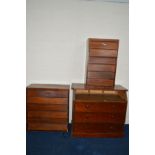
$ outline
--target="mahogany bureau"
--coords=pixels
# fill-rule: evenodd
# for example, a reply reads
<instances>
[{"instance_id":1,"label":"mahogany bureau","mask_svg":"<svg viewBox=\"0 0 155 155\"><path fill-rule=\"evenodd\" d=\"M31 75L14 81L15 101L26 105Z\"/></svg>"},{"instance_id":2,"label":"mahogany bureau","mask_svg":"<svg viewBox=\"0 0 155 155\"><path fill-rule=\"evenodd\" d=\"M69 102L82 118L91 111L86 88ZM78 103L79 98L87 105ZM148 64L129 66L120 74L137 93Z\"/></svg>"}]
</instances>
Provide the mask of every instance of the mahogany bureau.
<instances>
[{"instance_id":1,"label":"mahogany bureau","mask_svg":"<svg viewBox=\"0 0 155 155\"><path fill-rule=\"evenodd\" d=\"M44 84L30 84L26 89L26 102L27 108L26 106L27 112L27 130L39 130L58 131L68 131L68 123L69 117L68 119L69 99L69 85L62 85Z\"/></svg>"},{"instance_id":2,"label":"mahogany bureau","mask_svg":"<svg viewBox=\"0 0 155 155\"><path fill-rule=\"evenodd\" d=\"M112 89L99 89L95 87L92 89L86 85L82 84L74 84L72 85L73 93L73 106L72 127L72 136L77 137L122 137L124 134L124 125L126 113L127 101L126 91L127 91L123 86L117 85Z\"/></svg>"},{"instance_id":3,"label":"mahogany bureau","mask_svg":"<svg viewBox=\"0 0 155 155\"><path fill-rule=\"evenodd\" d=\"M89 38L88 41L88 56L87 67L86 84L92 86L112 87L114 87L115 83L115 78L117 62L118 49L119 45L119 40L115 39L103 39L93 38Z\"/></svg>"}]
</instances>

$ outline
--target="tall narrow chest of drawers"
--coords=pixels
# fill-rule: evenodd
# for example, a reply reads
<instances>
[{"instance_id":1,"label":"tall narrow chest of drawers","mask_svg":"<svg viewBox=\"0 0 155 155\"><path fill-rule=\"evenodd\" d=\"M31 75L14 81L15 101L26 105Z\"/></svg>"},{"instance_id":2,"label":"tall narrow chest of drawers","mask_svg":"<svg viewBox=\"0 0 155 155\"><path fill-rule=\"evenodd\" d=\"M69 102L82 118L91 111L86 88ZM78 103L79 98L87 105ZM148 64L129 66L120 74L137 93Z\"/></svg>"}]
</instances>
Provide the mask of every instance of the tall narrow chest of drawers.
<instances>
[{"instance_id":1,"label":"tall narrow chest of drawers","mask_svg":"<svg viewBox=\"0 0 155 155\"><path fill-rule=\"evenodd\" d=\"M103 39L89 38L88 41L88 57L87 70L86 85L92 86L109 87L114 87L115 83L115 78L117 62L118 49L119 45L119 40L115 39Z\"/></svg>"},{"instance_id":2,"label":"tall narrow chest of drawers","mask_svg":"<svg viewBox=\"0 0 155 155\"><path fill-rule=\"evenodd\" d=\"M72 131L72 135L76 137L120 137L124 135L124 125L126 113L127 102L126 89L121 86L117 85L112 89L99 89L95 87L95 88L91 89L85 85L83 84L74 84L72 85L73 93L73 109L72 126L73 124Z\"/></svg>"},{"instance_id":3,"label":"tall narrow chest of drawers","mask_svg":"<svg viewBox=\"0 0 155 155\"><path fill-rule=\"evenodd\" d=\"M31 84L33 85L29 85L26 89L26 96L27 108L26 106L27 112L27 130L39 130L58 131L67 131L68 129L68 120L69 98L69 85L62 85L42 84Z\"/></svg>"}]
</instances>

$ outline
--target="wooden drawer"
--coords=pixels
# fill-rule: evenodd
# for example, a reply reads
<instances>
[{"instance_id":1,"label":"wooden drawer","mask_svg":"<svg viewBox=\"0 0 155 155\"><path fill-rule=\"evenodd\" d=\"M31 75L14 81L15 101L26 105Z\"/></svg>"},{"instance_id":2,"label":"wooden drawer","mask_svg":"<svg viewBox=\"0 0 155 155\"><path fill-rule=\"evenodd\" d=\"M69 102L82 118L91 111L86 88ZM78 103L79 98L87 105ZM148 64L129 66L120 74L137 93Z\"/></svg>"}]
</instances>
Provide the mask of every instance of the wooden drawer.
<instances>
[{"instance_id":1,"label":"wooden drawer","mask_svg":"<svg viewBox=\"0 0 155 155\"><path fill-rule=\"evenodd\" d=\"M110 58L106 57L108 58L100 57L102 58L98 57L89 57L89 59L88 63L91 64L111 64L115 65L117 60L115 59L117 58Z\"/></svg>"},{"instance_id":2,"label":"wooden drawer","mask_svg":"<svg viewBox=\"0 0 155 155\"><path fill-rule=\"evenodd\" d=\"M74 123L124 123L125 119L125 113L89 113L75 112L74 117Z\"/></svg>"},{"instance_id":3,"label":"wooden drawer","mask_svg":"<svg viewBox=\"0 0 155 155\"><path fill-rule=\"evenodd\" d=\"M123 131L123 125L121 124L103 123L102 124L100 123L74 123L73 130L73 132L77 132L86 133L84 132L93 133L104 133L102 132L106 133L107 131L107 133L114 132L119 132Z\"/></svg>"},{"instance_id":4,"label":"wooden drawer","mask_svg":"<svg viewBox=\"0 0 155 155\"><path fill-rule=\"evenodd\" d=\"M102 41L90 41L89 43L89 47L92 49L118 49L118 42L114 42Z\"/></svg>"},{"instance_id":5,"label":"wooden drawer","mask_svg":"<svg viewBox=\"0 0 155 155\"><path fill-rule=\"evenodd\" d=\"M94 72L88 72L87 78L89 79L90 78L103 79L114 79L115 77L115 73L113 72L96 72L92 71Z\"/></svg>"},{"instance_id":6,"label":"wooden drawer","mask_svg":"<svg viewBox=\"0 0 155 155\"><path fill-rule=\"evenodd\" d=\"M58 98L67 98L68 97L68 93L70 93L66 90L49 90L35 89L29 89L27 92L27 96L30 97L42 97L55 98L53 97Z\"/></svg>"},{"instance_id":7,"label":"wooden drawer","mask_svg":"<svg viewBox=\"0 0 155 155\"><path fill-rule=\"evenodd\" d=\"M126 103L112 103L114 102L108 103L110 102L97 103L91 102L93 103L89 102L74 102L74 106L75 110L73 111L80 112L107 112L107 113L111 112L120 113L120 112L122 113L126 112Z\"/></svg>"},{"instance_id":8,"label":"wooden drawer","mask_svg":"<svg viewBox=\"0 0 155 155\"><path fill-rule=\"evenodd\" d=\"M89 56L94 57L92 56L97 57L117 57L117 50L111 50L97 49L91 49L89 52Z\"/></svg>"},{"instance_id":9,"label":"wooden drawer","mask_svg":"<svg viewBox=\"0 0 155 155\"><path fill-rule=\"evenodd\" d=\"M41 123L43 122L39 123L33 123L35 122L31 123L31 121L28 125L28 130L42 130L49 131L49 130L56 131L67 131L68 129L66 128L68 128L67 124L57 123L51 124L53 123Z\"/></svg>"},{"instance_id":10,"label":"wooden drawer","mask_svg":"<svg viewBox=\"0 0 155 155\"><path fill-rule=\"evenodd\" d=\"M28 114L27 118L28 116L28 120L30 118L45 119L47 118L47 119L62 118L66 118L66 120L68 116L67 112L63 112L49 111L29 111Z\"/></svg>"},{"instance_id":11,"label":"wooden drawer","mask_svg":"<svg viewBox=\"0 0 155 155\"><path fill-rule=\"evenodd\" d=\"M94 64L88 64L88 71L98 71L111 72L115 72L115 70L116 66L114 65L108 65Z\"/></svg>"},{"instance_id":12,"label":"wooden drawer","mask_svg":"<svg viewBox=\"0 0 155 155\"><path fill-rule=\"evenodd\" d=\"M87 77L87 85L100 86L113 86L114 85L114 81L113 80L103 79L88 79Z\"/></svg>"},{"instance_id":13,"label":"wooden drawer","mask_svg":"<svg viewBox=\"0 0 155 155\"><path fill-rule=\"evenodd\" d=\"M68 98L53 98L39 97L28 97L27 100L28 103L37 103L35 104L39 103L38 104L42 103L55 104L67 104L68 102Z\"/></svg>"},{"instance_id":14,"label":"wooden drawer","mask_svg":"<svg viewBox=\"0 0 155 155\"><path fill-rule=\"evenodd\" d=\"M48 110L55 111L68 111L68 105L66 104L51 104L45 103L41 104L35 103L27 103L27 110L30 111L39 111L37 110L42 111L50 111Z\"/></svg>"}]
</instances>

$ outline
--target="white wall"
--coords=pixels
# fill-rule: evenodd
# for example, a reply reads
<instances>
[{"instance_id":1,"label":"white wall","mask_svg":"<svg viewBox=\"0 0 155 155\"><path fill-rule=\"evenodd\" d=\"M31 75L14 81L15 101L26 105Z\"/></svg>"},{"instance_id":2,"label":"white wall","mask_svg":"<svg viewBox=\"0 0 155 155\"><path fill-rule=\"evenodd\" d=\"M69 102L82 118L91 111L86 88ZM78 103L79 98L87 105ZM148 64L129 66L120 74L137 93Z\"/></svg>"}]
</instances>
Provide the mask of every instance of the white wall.
<instances>
[{"instance_id":1,"label":"white wall","mask_svg":"<svg viewBox=\"0 0 155 155\"><path fill-rule=\"evenodd\" d=\"M120 39L120 46L118 56L118 61L116 77L116 83L121 84L127 88L128 88L128 53L129 49L128 30L128 17L129 19L128 10L128 3L108 3L101 1L73 0L27 0L27 85L31 83L55 83L62 84L81 83L85 81L85 71L86 49L86 44L87 38L93 37L100 38L112 38ZM72 107L72 102L70 102L70 119L71 121ZM129 123L128 117L128 113L127 111L126 123ZM70 95L71 99L72 101L72 95Z\"/></svg>"}]
</instances>

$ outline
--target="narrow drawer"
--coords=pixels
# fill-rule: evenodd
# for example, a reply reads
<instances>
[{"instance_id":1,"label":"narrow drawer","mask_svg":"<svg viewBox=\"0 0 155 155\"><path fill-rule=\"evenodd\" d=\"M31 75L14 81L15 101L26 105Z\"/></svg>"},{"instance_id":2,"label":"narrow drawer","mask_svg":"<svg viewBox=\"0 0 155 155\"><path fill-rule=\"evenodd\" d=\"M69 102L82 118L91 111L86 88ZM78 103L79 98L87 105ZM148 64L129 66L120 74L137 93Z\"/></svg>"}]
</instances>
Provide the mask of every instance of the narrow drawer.
<instances>
[{"instance_id":1,"label":"narrow drawer","mask_svg":"<svg viewBox=\"0 0 155 155\"><path fill-rule=\"evenodd\" d=\"M90 41L89 43L89 47L93 49L118 49L118 42L114 42L102 41Z\"/></svg>"},{"instance_id":2,"label":"narrow drawer","mask_svg":"<svg viewBox=\"0 0 155 155\"><path fill-rule=\"evenodd\" d=\"M125 113L89 113L75 112L74 115L74 123L124 123L125 119Z\"/></svg>"},{"instance_id":3,"label":"narrow drawer","mask_svg":"<svg viewBox=\"0 0 155 155\"><path fill-rule=\"evenodd\" d=\"M67 120L68 114L67 112L62 112L48 111L29 111L27 115L29 116L27 116L29 120L30 119L32 118L35 119L33 118L40 119L49 119L62 118L66 118Z\"/></svg>"},{"instance_id":4,"label":"narrow drawer","mask_svg":"<svg viewBox=\"0 0 155 155\"><path fill-rule=\"evenodd\" d=\"M109 112L121 113L119 112L123 113L126 112L126 103L115 103L111 102L111 103L106 102L102 103L86 102L74 102L75 110L73 111L80 112L104 112L111 113Z\"/></svg>"},{"instance_id":5,"label":"narrow drawer","mask_svg":"<svg viewBox=\"0 0 155 155\"><path fill-rule=\"evenodd\" d=\"M49 111L47 110L56 111L68 111L68 105L66 104L49 104L43 103L45 104L40 104L36 103L38 104L34 103L27 103L27 110L30 111L37 111L35 110L39 111L43 110L41 111Z\"/></svg>"},{"instance_id":6,"label":"narrow drawer","mask_svg":"<svg viewBox=\"0 0 155 155\"><path fill-rule=\"evenodd\" d=\"M108 132L106 133L115 132L119 132L123 131L123 124L119 124L105 123L100 124L102 123L75 123L73 126L73 132L82 132L80 133L89 132L96 133L100 133L105 132L103 133Z\"/></svg>"},{"instance_id":7,"label":"narrow drawer","mask_svg":"<svg viewBox=\"0 0 155 155\"><path fill-rule=\"evenodd\" d=\"M38 104L42 103L55 104L67 104L68 102L68 98L53 98L39 97L28 97L27 100L28 103L37 103L35 104L39 103Z\"/></svg>"},{"instance_id":8,"label":"narrow drawer","mask_svg":"<svg viewBox=\"0 0 155 155\"><path fill-rule=\"evenodd\" d=\"M88 72L87 78L89 79L90 78L103 79L114 79L115 77L115 73L113 72Z\"/></svg>"},{"instance_id":9,"label":"narrow drawer","mask_svg":"<svg viewBox=\"0 0 155 155\"><path fill-rule=\"evenodd\" d=\"M44 123L29 123L28 126L28 130L45 130L50 131L48 130L55 131L67 131L67 124L63 124L57 123L58 124Z\"/></svg>"},{"instance_id":10,"label":"narrow drawer","mask_svg":"<svg viewBox=\"0 0 155 155\"><path fill-rule=\"evenodd\" d=\"M117 58L108 58L100 57L102 58L98 57L89 57L89 59L88 63L95 64L111 64L115 65L117 60L115 59Z\"/></svg>"},{"instance_id":11,"label":"narrow drawer","mask_svg":"<svg viewBox=\"0 0 155 155\"><path fill-rule=\"evenodd\" d=\"M114 81L113 80L103 79L87 79L87 85L100 86L113 86L114 85Z\"/></svg>"},{"instance_id":12,"label":"narrow drawer","mask_svg":"<svg viewBox=\"0 0 155 155\"><path fill-rule=\"evenodd\" d=\"M66 123L67 124L68 123L68 119L66 118L28 118L28 124L31 123L53 123L51 124L58 123Z\"/></svg>"},{"instance_id":13,"label":"narrow drawer","mask_svg":"<svg viewBox=\"0 0 155 155\"><path fill-rule=\"evenodd\" d=\"M93 57L91 56L100 57L117 57L117 50L111 50L97 49L90 49L89 54L89 56Z\"/></svg>"},{"instance_id":14,"label":"narrow drawer","mask_svg":"<svg viewBox=\"0 0 155 155\"><path fill-rule=\"evenodd\" d=\"M103 65L99 64L88 64L88 71L98 71L111 72L115 72L115 70L116 66L114 65L105 65L101 64Z\"/></svg>"},{"instance_id":15,"label":"narrow drawer","mask_svg":"<svg viewBox=\"0 0 155 155\"><path fill-rule=\"evenodd\" d=\"M68 96L68 91L62 90L49 90L35 89L28 89L27 94L28 97L47 97L51 98L55 97L58 98L56 97L60 98L58 97L63 98L67 98Z\"/></svg>"}]
</instances>

